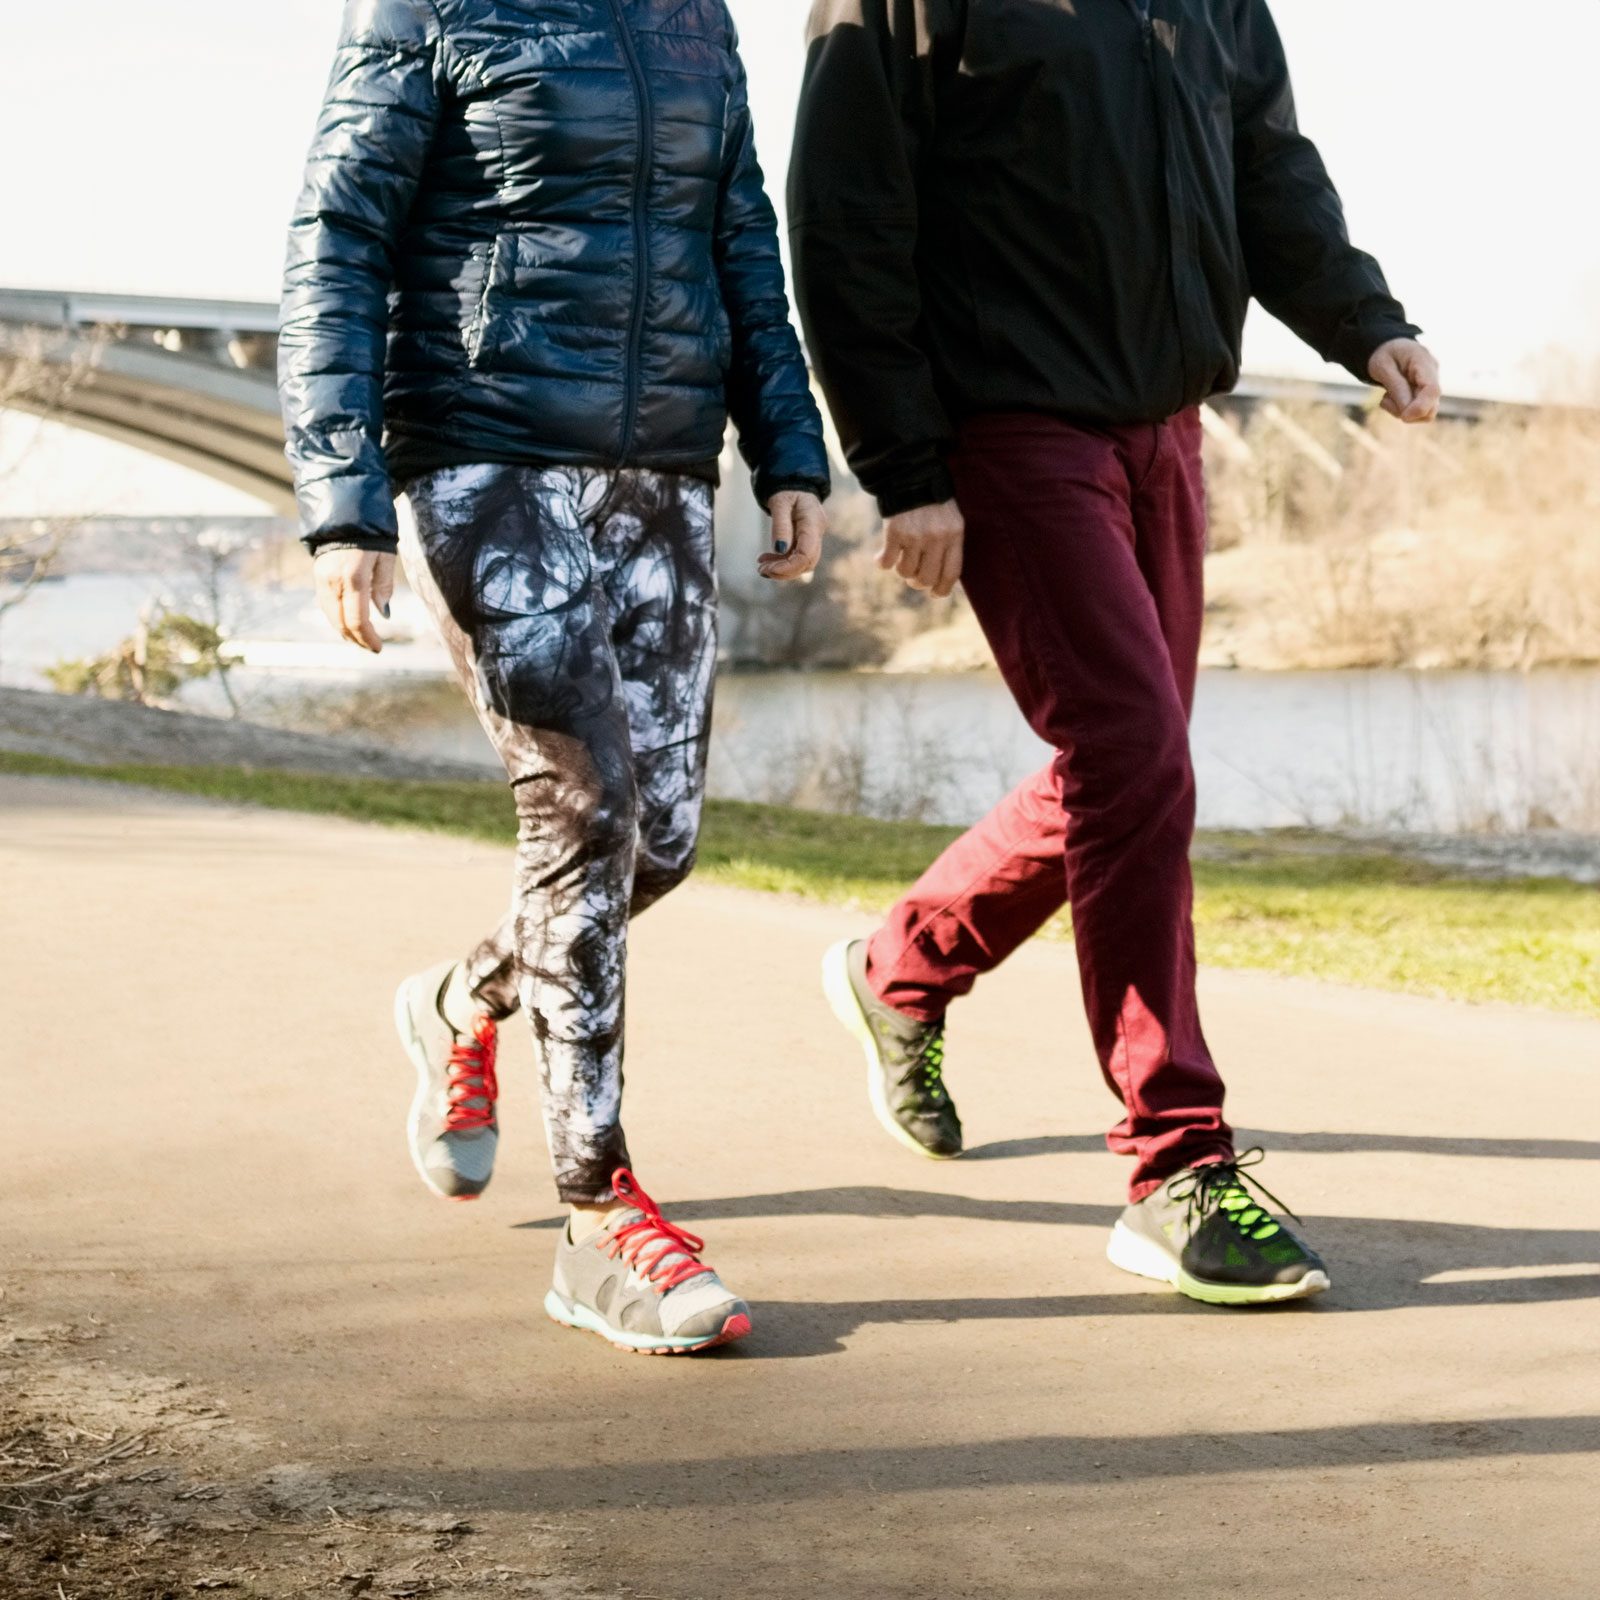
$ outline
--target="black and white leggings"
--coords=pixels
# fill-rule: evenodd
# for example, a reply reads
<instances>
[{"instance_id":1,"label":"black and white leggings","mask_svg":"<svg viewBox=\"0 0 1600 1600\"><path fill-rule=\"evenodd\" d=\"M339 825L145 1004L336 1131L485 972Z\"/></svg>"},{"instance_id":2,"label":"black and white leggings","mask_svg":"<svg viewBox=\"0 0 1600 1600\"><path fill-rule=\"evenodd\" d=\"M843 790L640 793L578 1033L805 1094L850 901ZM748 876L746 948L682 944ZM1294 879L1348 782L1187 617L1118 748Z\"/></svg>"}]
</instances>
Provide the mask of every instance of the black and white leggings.
<instances>
[{"instance_id":1,"label":"black and white leggings","mask_svg":"<svg viewBox=\"0 0 1600 1600\"><path fill-rule=\"evenodd\" d=\"M611 1198L611 1174L629 1161L621 1123L625 968L628 920L684 880L693 866L701 813L715 663L716 606L710 485L697 479L651 471L475 465L442 469L409 485L412 517L401 538L408 582L427 604L511 782L520 824L510 916L466 960L467 983L483 1008L502 1020L521 1006L531 1021L543 1078L543 1108L558 1190L563 1201L592 1202Z\"/></svg>"}]
</instances>

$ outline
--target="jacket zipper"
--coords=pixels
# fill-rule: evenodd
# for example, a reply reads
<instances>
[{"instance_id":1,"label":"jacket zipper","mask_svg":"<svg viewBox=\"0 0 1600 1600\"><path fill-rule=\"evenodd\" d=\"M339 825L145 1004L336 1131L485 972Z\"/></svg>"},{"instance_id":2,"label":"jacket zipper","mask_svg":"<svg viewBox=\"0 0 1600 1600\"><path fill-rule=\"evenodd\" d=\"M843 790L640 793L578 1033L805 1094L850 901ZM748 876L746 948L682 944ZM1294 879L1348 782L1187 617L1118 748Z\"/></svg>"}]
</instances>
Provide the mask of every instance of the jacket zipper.
<instances>
[{"instance_id":1,"label":"jacket zipper","mask_svg":"<svg viewBox=\"0 0 1600 1600\"><path fill-rule=\"evenodd\" d=\"M632 321L627 356L624 417L619 452L621 465L625 465L633 444L640 387L641 346L648 279L648 237L646 221L647 186L653 142L653 114L648 85L624 14L623 0L610 0L613 17L635 95L639 124L639 146L634 177L633 222L636 273Z\"/></svg>"},{"instance_id":2,"label":"jacket zipper","mask_svg":"<svg viewBox=\"0 0 1600 1600\"><path fill-rule=\"evenodd\" d=\"M1153 0L1126 0L1140 24L1143 55L1154 101L1158 136L1160 141L1167 241L1174 317L1179 339L1180 360L1185 372L1184 385L1187 389L1187 351L1185 343L1185 321L1180 290L1177 245L1180 231L1175 214L1171 166L1172 129L1164 103L1159 68L1153 49L1155 32L1152 11Z\"/></svg>"},{"instance_id":3,"label":"jacket zipper","mask_svg":"<svg viewBox=\"0 0 1600 1600\"><path fill-rule=\"evenodd\" d=\"M1142 43L1145 53L1149 56L1153 42L1154 31L1150 8L1151 0L1128 0L1128 4L1140 23Z\"/></svg>"}]
</instances>

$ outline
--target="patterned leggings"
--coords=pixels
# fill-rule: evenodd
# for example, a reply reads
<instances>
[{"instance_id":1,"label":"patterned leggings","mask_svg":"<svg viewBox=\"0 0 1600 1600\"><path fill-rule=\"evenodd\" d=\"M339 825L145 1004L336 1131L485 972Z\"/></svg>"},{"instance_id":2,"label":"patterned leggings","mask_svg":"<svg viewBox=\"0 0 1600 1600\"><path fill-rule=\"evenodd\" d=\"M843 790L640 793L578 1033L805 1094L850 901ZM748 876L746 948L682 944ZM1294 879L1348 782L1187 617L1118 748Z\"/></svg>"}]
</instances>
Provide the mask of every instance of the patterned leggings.
<instances>
[{"instance_id":1,"label":"patterned leggings","mask_svg":"<svg viewBox=\"0 0 1600 1600\"><path fill-rule=\"evenodd\" d=\"M521 1006L531 1022L543 1077L543 1110L560 1198L575 1203L607 1200L612 1172L629 1161L621 1123L625 968L628 920L683 881L693 866L701 812L716 648L711 486L698 480L654 471L478 465L443 469L414 482L407 490L415 520L402 537L402 556L410 586L424 599L510 779L520 824L510 916L465 962L468 985L483 1008L502 1020Z\"/></svg>"}]
</instances>

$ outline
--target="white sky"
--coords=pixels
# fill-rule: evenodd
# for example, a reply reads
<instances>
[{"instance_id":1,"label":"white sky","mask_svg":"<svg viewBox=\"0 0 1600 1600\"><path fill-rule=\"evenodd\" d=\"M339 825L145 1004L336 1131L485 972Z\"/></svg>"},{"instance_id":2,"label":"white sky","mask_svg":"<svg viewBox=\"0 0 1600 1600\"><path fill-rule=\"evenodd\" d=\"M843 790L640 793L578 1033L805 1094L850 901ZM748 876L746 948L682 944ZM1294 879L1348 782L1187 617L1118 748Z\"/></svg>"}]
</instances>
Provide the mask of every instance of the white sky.
<instances>
[{"instance_id":1,"label":"white sky","mask_svg":"<svg viewBox=\"0 0 1600 1600\"><path fill-rule=\"evenodd\" d=\"M1600 216L1593 202L1595 154L1600 150L1600 5L1593 0L1380 0L1274 0L1294 69L1303 125L1318 140L1345 198L1355 240L1374 253L1445 363L1447 385L1460 392L1536 397L1564 375L1600 371ZM10 7L0 37L0 149L6 153L0 199L0 284L274 300L284 231L337 27L339 0L58 0ZM164 466L135 464L110 445L36 448L25 470L0 476L0 515L46 509L63 495L63 466L96 483L96 508L217 511L253 504ZM730 0L741 30L769 184L780 203L808 0ZM1260 313L1252 318L1246 361L1257 371L1317 373L1320 363ZM0 461L16 447L15 427L0 433Z\"/></svg>"}]
</instances>

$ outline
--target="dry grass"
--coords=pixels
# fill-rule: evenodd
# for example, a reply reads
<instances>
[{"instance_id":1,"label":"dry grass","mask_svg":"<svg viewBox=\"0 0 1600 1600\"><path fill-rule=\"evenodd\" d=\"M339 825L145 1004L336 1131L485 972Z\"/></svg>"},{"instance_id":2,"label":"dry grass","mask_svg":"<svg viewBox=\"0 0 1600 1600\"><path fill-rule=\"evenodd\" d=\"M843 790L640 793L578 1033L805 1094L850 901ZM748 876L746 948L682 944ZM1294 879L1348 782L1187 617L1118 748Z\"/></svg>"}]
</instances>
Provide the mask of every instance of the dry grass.
<instances>
[{"instance_id":1,"label":"dry grass","mask_svg":"<svg viewBox=\"0 0 1600 1600\"><path fill-rule=\"evenodd\" d=\"M1325 407L1288 414L1259 412L1244 436L1249 461L1216 450L1209 461L1216 553L1209 573L1213 604L1209 656L1247 667L1526 667L1600 662L1600 414L1552 410L1494 414L1478 425L1444 424L1429 430L1406 429L1377 413L1362 428Z\"/></svg>"},{"instance_id":2,"label":"dry grass","mask_svg":"<svg viewBox=\"0 0 1600 1600\"><path fill-rule=\"evenodd\" d=\"M1240 436L1248 454L1211 439L1206 450L1213 551L1207 566L1206 664L1260 670L1372 668L1522 668L1600 663L1600 411L1506 410L1475 424L1444 423L1428 429L1405 428L1377 411L1358 424L1337 407L1309 406L1258 410ZM961 602L941 614L929 611L878 635L895 671L962 670L989 664L989 652L970 610Z\"/></svg>"}]
</instances>

